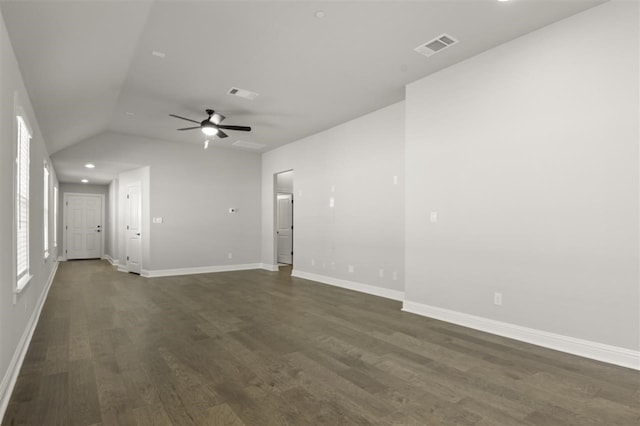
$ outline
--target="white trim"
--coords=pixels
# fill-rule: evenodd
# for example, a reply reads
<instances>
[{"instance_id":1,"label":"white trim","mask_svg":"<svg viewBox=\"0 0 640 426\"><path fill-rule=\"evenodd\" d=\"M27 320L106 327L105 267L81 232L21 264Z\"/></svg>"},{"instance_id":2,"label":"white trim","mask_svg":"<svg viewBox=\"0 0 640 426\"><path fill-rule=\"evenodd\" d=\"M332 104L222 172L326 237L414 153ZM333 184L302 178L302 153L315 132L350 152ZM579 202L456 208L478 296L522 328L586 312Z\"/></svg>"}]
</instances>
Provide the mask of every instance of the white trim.
<instances>
[{"instance_id":1,"label":"white trim","mask_svg":"<svg viewBox=\"0 0 640 426\"><path fill-rule=\"evenodd\" d=\"M118 264L117 267L117 271L120 272L128 273L129 272L128 267L129 266L125 263L121 264Z\"/></svg>"},{"instance_id":2,"label":"white trim","mask_svg":"<svg viewBox=\"0 0 640 426\"><path fill-rule=\"evenodd\" d=\"M33 277L33 275L31 274L26 274L28 275L24 275L18 280L16 288L14 290L14 294L19 294L23 292ZM14 298L14 304L18 303L17 302Z\"/></svg>"},{"instance_id":3,"label":"white trim","mask_svg":"<svg viewBox=\"0 0 640 426\"><path fill-rule=\"evenodd\" d=\"M404 298L404 292L370 285L321 275L301 271L293 269L291 275L291 276L305 279L360 292L393 300L402 301Z\"/></svg>"},{"instance_id":4,"label":"white trim","mask_svg":"<svg viewBox=\"0 0 640 426\"><path fill-rule=\"evenodd\" d=\"M489 319L420 303L404 301L402 311L440 320L497 335L560 351L604 362L638 370L640 370L640 352L628 349L543 331Z\"/></svg>"},{"instance_id":5,"label":"white trim","mask_svg":"<svg viewBox=\"0 0 640 426\"><path fill-rule=\"evenodd\" d=\"M269 271L275 272L279 271L279 266L276 264L271 264L261 263L259 267L262 269Z\"/></svg>"},{"instance_id":6,"label":"white trim","mask_svg":"<svg viewBox=\"0 0 640 426\"><path fill-rule=\"evenodd\" d=\"M228 265L210 266L186 268L155 270L141 270L141 276L149 278L173 276L186 275L221 272L236 271L257 269L261 269L261 264L257 263L251 264L244 264Z\"/></svg>"},{"instance_id":7,"label":"white trim","mask_svg":"<svg viewBox=\"0 0 640 426\"><path fill-rule=\"evenodd\" d=\"M107 260L112 266L117 266L119 265L119 261L117 259L113 259L110 255L106 254L107 255L103 255L102 258L103 260Z\"/></svg>"},{"instance_id":8,"label":"white trim","mask_svg":"<svg viewBox=\"0 0 640 426\"><path fill-rule=\"evenodd\" d=\"M44 288L39 298L36 306L28 322L24 332L17 346L4 377L0 385L0 423L3 418L7 408L20 371L39 318L50 288L55 276L59 264L55 262Z\"/></svg>"}]
</instances>

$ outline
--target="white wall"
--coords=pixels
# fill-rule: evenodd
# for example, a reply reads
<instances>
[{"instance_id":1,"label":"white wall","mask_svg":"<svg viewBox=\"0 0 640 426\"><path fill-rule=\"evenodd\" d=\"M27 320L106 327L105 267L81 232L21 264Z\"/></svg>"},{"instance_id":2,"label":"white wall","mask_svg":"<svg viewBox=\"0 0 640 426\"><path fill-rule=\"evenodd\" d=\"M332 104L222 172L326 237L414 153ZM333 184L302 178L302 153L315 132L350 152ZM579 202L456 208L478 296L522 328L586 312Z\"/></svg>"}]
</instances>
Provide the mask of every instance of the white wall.
<instances>
[{"instance_id":1,"label":"white wall","mask_svg":"<svg viewBox=\"0 0 640 426\"><path fill-rule=\"evenodd\" d=\"M278 173L276 177L276 188L277 192L284 193L293 193L294 171L285 171L287 172Z\"/></svg>"},{"instance_id":2,"label":"white wall","mask_svg":"<svg viewBox=\"0 0 640 426\"><path fill-rule=\"evenodd\" d=\"M459 313L635 351L640 349L638 246L639 194L639 59L638 2L612 1L503 45L409 85L406 97L407 122L406 159L406 302L428 314ZM493 305L494 292L503 293L503 306ZM438 221L433 225L428 219L431 211L437 211Z\"/></svg>"},{"instance_id":3,"label":"white wall","mask_svg":"<svg viewBox=\"0 0 640 426\"><path fill-rule=\"evenodd\" d=\"M0 420L4 414L12 388L36 322L40 307L57 266L57 252L53 246L53 187L58 184L54 169L50 166L51 186L45 190L49 193L50 216L49 227L50 255L45 261L43 255L43 203L44 193L43 162L47 160L51 164L20 73L14 53L7 34L4 20L0 13L0 197L3 201L0 205ZM30 230L29 234L30 254L30 273L34 276L20 294L15 294L15 249L13 223L14 201L15 143L17 137L14 107L14 97L24 113L32 130L30 161L31 165L30 182Z\"/></svg>"},{"instance_id":4,"label":"white wall","mask_svg":"<svg viewBox=\"0 0 640 426\"><path fill-rule=\"evenodd\" d=\"M151 221L151 217L163 217L163 224L149 224L150 228L142 242L150 244L145 254L149 260L142 267L153 274L176 273L187 273L197 268L233 268L239 265L258 265L260 261L260 153L230 149L210 148L204 151L201 144L188 145L112 133L105 133L74 146L73 155L80 155L85 152L107 164L120 162L118 152L127 152L128 167L131 171L149 166L149 209L145 220ZM117 260L124 254L124 239L115 244L118 249L108 254ZM64 150L55 154L56 158L66 161L68 153ZM123 183L120 177L118 193L122 193ZM227 211L233 206L238 212L232 215ZM228 253L232 253L232 259L228 259ZM120 235L121 229L116 231L116 235ZM110 234L107 238L115 238Z\"/></svg>"},{"instance_id":5,"label":"white wall","mask_svg":"<svg viewBox=\"0 0 640 426\"><path fill-rule=\"evenodd\" d=\"M404 103L398 103L325 131L263 154L262 169L262 263L275 266L274 200L274 174L293 169L294 175L294 274L337 285L349 286L393 298L401 298L403 289L404 235L403 159L404 139ZM354 267L354 272L347 271L350 264ZM330 199L334 199L334 208L330 206ZM380 269L385 272L380 276Z\"/></svg>"},{"instance_id":6,"label":"white wall","mask_svg":"<svg viewBox=\"0 0 640 426\"><path fill-rule=\"evenodd\" d=\"M107 215L107 220L108 226L106 232L105 257L111 262L115 264L119 264L119 240L118 225L119 221L118 212L118 205L119 183L118 179L114 179L108 186L108 194L107 194L109 209Z\"/></svg>"}]
</instances>

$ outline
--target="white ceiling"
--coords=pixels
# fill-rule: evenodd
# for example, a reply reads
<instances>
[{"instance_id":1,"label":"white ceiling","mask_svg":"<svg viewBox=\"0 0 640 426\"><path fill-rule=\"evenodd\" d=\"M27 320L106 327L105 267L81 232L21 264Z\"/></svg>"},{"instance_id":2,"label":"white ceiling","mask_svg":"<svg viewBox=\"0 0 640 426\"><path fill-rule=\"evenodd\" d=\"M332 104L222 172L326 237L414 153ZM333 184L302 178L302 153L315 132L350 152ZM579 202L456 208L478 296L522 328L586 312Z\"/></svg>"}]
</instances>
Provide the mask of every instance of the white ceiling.
<instances>
[{"instance_id":1,"label":"white ceiling","mask_svg":"<svg viewBox=\"0 0 640 426\"><path fill-rule=\"evenodd\" d=\"M229 147L238 139L265 145L264 152L404 99L404 85L519 36L604 2L600 0L515 0L500 2L493 0L391 1L102 1L0 1L0 5L39 124L60 181L78 181L71 161L97 161L78 149L82 143L104 134L123 134L183 143L201 144L205 138L198 130L179 132L176 128L189 127L190 123L167 116L171 113L203 121L206 107L214 109L227 117L225 124L251 125L252 133L228 131L229 138L214 142L217 147ZM428 59L412 49L444 32L456 37L461 42ZM260 93L255 101L232 97L225 93L233 86ZM105 174L104 184L127 164L125 160ZM165 53L164 59L153 55L153 50ZM326 16L320 20L314 14L322 10Z\"/></svg>"}]
</instances>

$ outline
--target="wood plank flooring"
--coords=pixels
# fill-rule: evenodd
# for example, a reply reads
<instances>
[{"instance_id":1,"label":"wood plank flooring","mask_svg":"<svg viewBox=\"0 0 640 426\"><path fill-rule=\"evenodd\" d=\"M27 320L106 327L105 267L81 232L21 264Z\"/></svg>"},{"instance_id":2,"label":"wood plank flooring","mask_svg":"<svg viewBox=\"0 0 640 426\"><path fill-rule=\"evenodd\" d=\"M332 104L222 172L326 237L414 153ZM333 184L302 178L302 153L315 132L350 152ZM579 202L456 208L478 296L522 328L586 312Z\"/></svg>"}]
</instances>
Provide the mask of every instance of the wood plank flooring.
<instances>
[{"instance_id":1,"label":"wood plank flooring","mask_svg":"<svg viewBox=\"0 0 640 426\"><path fill-rule=\"evenodd\" d=\"M287 272L247 271L149 279L117 272L104 261L74 261L61 264L42 313L2 425L441 425L640 425L640 373L401 312L401 303L290 277Z\"/></svg>"}]
</instances>

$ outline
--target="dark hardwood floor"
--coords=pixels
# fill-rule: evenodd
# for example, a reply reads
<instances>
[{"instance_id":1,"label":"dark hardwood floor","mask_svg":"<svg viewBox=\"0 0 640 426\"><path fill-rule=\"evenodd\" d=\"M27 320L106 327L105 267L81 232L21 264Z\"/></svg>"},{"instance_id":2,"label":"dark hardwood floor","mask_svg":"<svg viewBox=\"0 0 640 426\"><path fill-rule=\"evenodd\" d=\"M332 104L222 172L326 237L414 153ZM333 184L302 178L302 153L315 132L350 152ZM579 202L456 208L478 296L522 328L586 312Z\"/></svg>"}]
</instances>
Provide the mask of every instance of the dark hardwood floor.
<instances>
[{"instance_id":1,"label":"dark hardwood floor","mask_svg":"<svg viewBox=\"0 0 640 426\"><path fill-rule=\"evenodd\" d=\"M62 262L39 321L2 425L369 425L640 425L640 373L401 312L401 303L290 277L287 272L248 271L150 279L117 272L104 261Z\"/></svg>"}]
</instances>

